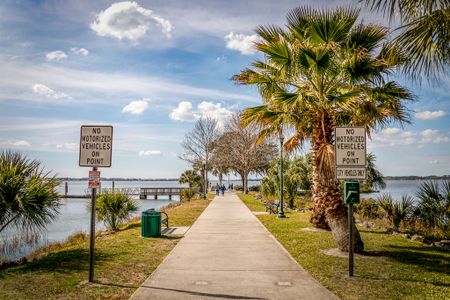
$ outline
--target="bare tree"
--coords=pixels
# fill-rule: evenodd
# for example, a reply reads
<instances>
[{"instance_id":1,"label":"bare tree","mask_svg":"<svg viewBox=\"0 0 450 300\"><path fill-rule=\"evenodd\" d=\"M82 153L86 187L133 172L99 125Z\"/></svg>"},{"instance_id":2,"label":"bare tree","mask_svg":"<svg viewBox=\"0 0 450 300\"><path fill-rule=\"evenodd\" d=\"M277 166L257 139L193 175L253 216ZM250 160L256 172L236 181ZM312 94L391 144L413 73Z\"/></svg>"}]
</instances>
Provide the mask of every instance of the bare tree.
<instances>
[{"instance_id":1,"label":"bare tree","mask_svg":"<svg viewBox=\"0 0 450 300\"><path fill-rule=\"evenodd\" d=\"M207 173L210 166L209 162L214 143L220 135L218 125L216 120L209 117L201 118L195 123L193 130L187 133L182 143L182 146L185 151L180 157L182 159L191 163L193 166L201 171L203 185L204 197L205 199L208 186L208 178Z\"/></svg>"},{"instance_id":2,"label":"bare tree","mask_svg":"<svg viewBox=\"0 0 450 300\"><path fill-rule=\"evenodd\" d=\"M226 125L224 134L214 143L213 157L212 160L215 166L219 166L223 168L232 170L241 176L244 193L248 193L248 177L251 172L261 172L267 169L271 161L275 158L277 151L276 146L272 143L266 141L256 144L259 133L257 125L250 125L245 128L241 128L239 115L235 114Z\"/></svg>"}]
</instances>

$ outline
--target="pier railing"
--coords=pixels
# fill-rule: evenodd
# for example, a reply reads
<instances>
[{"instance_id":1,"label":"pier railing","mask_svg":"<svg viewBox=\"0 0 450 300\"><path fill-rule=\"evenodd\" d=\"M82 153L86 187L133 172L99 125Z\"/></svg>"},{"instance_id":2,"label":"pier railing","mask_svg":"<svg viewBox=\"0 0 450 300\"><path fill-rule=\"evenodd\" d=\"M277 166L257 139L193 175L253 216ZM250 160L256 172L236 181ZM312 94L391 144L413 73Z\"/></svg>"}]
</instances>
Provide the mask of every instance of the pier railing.
<instances>
[{"instance_id":1,"label":"pier railing","mask_svg":"<svg viewBox=\"0 0 450 300\"><path fill-rule=\"evenodd\" d=\"M174 195L178 195L178 197L185 188L181 188L177 187L176 188L170 187L166 188L142 188L141 187L139 197L140 195L140 199L147 199L148 196L154 196L154 199L158 199L158 196L169 196L170 200Z\"/></svg>"}]
</instances>

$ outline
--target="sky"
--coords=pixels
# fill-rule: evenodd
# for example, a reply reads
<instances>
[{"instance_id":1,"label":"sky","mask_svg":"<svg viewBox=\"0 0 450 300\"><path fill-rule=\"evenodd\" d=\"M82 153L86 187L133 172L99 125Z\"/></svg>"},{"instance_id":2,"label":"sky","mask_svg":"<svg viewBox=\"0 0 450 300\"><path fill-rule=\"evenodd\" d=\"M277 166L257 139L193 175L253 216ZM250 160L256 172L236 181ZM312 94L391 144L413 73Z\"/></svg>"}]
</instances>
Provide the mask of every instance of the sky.
<instances>
[{"instance_id":1,"label":"sky","mask_svg":"<svg viewBox=\"0 0 450 300\"><path fill-rule=\"evenodd\" d=\"M86 177L90 168L78 167L80 125L110 125L114 127L112 167L101 169L102 177L177 178L189 165L177 157L183 152L181 142L185 134L192 129L195 121L204 116L216 118L222 125L232 113L262 102L254 87L236 85L229 79L259 57L252 45L257 38L253 30L260 24L285 24L285 17L289 10L298 6L333 7L340 5L358 5L356 1L280 1L258 0L251 1L164 0L115 2L111 1L38 1L2 0L0 6L0 150L9 149L22 152L30 158L40 160L45 168L65 177ZM400 75L395 79L409 88L417 95L417 101L408 106L414 123L401 127L395 123L373 134L368 143L368 150L376 155L378 167L384 175L439 175L450 174L450 113L449 78L443 78L439 82L415 84ZM363 11L360 20L366 23L387 22L381 15ZM300 153L309 152L308 145Z\"/></svg>"}]
</instances>

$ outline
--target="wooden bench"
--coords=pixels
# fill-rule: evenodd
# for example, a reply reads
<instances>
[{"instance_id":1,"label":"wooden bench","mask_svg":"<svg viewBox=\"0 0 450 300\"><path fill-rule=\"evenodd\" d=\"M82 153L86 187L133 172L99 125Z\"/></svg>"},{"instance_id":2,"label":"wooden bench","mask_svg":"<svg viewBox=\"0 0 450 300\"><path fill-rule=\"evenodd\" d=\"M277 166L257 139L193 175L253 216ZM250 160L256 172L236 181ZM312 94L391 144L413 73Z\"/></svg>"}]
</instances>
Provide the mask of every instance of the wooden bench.
<instances>
[{"instance_id":1,"label":"wooden bench","mask_svg":"<svg viewBox=\"0 0 450 300\"><path fill-rule=\"evenodd\" d=\"M269 212L269 214L275 213L273 214L278 214L279 205L279 201L275 201L271 203L269 202L265 202L266 212Z\"/></svg>"}]
</instances>

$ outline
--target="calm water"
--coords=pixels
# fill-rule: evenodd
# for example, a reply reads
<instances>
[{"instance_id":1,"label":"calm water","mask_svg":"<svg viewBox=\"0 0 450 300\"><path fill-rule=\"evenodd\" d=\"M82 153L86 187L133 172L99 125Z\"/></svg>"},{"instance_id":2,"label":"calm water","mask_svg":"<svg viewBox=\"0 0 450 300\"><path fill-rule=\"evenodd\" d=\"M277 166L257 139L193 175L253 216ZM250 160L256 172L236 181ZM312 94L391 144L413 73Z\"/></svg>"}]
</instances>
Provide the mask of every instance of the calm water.
<instances>
[{"instance_id":1,"label":"calm water","mask_svg":"<svg viewBox=\"0 0 450 300\"><path fill-rule=\"evenodd\" d=\"M90 213L87 207L91 199L61 199L60 213L54 222L48 225L43 235L43 239L36 247L23 249L18 253L8 255L7 259L17 259L31 253L37 247L45 245L49 243L62 241L72 234L80 231L89 232ZM364 198L375 197L382 193L390 193L394 199L401 199L402 195L409 194L414 196L421 181L419 180L388 180L386 189L380 191L380 193L362 194ZM138 187L186 187L175 181L115 181L115 189ZM135 197L139 208L135 215L140 215L143 210L153 208L158 209L170 203L176 202L180 199L174 196L172 201L165 199L152 200L154 199L141 200ZM81 181L68 181L68 194L82 195L88 192L87 186L87 182ZM11 235L17 234L16 230L11 230L3 232L0 238ZM102 188L112 188L112 181L102 181ZM102 223L97 223L96 230L104 230L105 228ZM239 185L242 183L237 180L229 180L235 185ZM260 181L249 181L249 186L256 185ZM64 183L59 188L59 193L64 193ZM223 183L228 186L228 181L226 178ZM216 181L212 180L210 184L215 185Z\"/></svg>"},{"instance_id":2,"label":"calm water","mask_svg":"<svg viewBox=\"0 0 450 300\"><path fill-rule=\"evenodd\" d=\"M382 193L390 193L394 200L400 200L403 195L409 195L414 197L420 185L424 181L420 180L386 180L386 188L377 193L362 194L362 198L371 198L369 197L375 198L379 197ZM443 180L439 180L440 182Z\"/></svg>"}]
</instances>

